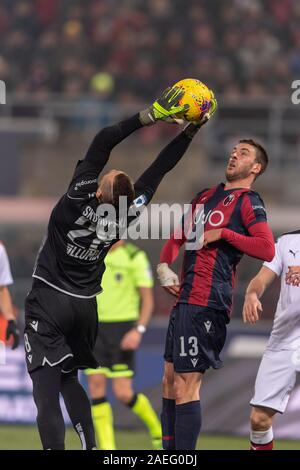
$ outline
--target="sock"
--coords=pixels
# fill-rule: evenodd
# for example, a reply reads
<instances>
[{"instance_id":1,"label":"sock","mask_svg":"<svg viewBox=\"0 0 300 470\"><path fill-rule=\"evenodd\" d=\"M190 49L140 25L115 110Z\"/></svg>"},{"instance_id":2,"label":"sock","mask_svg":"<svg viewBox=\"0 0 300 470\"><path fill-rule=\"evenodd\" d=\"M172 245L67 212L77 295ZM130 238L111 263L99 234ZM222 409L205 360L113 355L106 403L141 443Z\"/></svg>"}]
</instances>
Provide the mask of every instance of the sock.
<instances>
[{"instance_id":1,"label":"sock","mask_svg":"<svg viewBox=\"0 0 300 470\"><path fill-rule=\"evenodd\" d=\"M62 374L61 381L61 391L66 407L74 428L80 439L83 450L91 450L96 448L95 435L91 411L90 401L84 389L78 380L78 371L74 371L66 374Z\"/></svg>"},{"instance_id":2,"label":"sock","mask_svg":"<svg viewBox=\"0 0 300 470\"><path fill-rule=\"evenodd\" d=\"M128 405L131 409L144 423L148 429L152 440L153 445L156 449L161 448L161 425L159 420L148 398L144 394L140 393L136 394Z\"/></svg>"},{"instance_id":3,"label":"sock","mask_svg":"<svg viewBox=\"0 0 300 470\"><path fill-rule=\"evenodd\" d=\"M200 432L201 426L201 411L200 402L198 399L197 401L193 401L182 404L176 405L175 435L175 450L195 450L198 436Z\"/></svg>"},{"instance_id":4,"label":"sock","mask_svg":"<svg viewBox=\"0 0 300 470\"><path fill-rule=\"evenodd\" d=\"M61 371L60 366L51 367L46 365L37 369L30 373L33 384L33 395L37 410L37 420L38 428L42 444L44 450L64 450L65 446L64 442L65 438L65 425L59 401L59 397L61 378Z\"/></svg>"},{"instance_id":5,"label":"sock","mask_svg":"<svg viewBox=\"0 0 300 470\"><path fill-rule=\"evenodd\" d=\"M163 398L161 418L162 432L162 441L164 450L174 450L175 448L175 400L171 399Z\"/></svg>"},{"instance_id":6,"label":"sock","mask_svg":"<svg viewBox=\"0 0 300 470\"><path fill-rule=\"evenodd\" d=\"M250 450L272 450L273 448L273 430L271 426L267 431L253 431L251 428L250 435L250 443L251 445Z\"/></svg>"},{"instance_id":7,"label":"sock","mask_svg":"<svg viewBox=\"0 0 300 470\"><path fill-rule=\"evenodd\" d=\"M100 449L105 450L116 450L115 438L114 434L113 423L113 416L112 409L110 404L105 397L100 399L96 399L92 400L92 413L95 431Z\"/></svg>"}]
</instances>

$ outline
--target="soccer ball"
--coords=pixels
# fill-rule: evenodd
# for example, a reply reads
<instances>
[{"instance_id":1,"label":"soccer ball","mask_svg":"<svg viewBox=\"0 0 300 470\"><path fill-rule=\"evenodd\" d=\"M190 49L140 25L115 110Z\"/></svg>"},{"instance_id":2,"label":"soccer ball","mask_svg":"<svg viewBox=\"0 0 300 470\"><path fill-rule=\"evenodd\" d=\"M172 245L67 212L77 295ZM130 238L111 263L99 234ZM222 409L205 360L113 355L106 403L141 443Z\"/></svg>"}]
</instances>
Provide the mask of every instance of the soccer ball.
<instances>
[{"instance_id":1,"label":"soccer ball","mask_svg":"<svg viewBox=\"0 0 300 470\"><path fill-rule=\"evenodd\" d=\"M196 121L200 119L203 114L209 110L212 98L214 98L214 94L205 84L200 81L196 79L183 79L176 83L174 86L178 87L184 90L184 94L179 102L180 105L189 104L189 109L182 116L185 120L190 121Z\"/></svg>"}]
</instances>

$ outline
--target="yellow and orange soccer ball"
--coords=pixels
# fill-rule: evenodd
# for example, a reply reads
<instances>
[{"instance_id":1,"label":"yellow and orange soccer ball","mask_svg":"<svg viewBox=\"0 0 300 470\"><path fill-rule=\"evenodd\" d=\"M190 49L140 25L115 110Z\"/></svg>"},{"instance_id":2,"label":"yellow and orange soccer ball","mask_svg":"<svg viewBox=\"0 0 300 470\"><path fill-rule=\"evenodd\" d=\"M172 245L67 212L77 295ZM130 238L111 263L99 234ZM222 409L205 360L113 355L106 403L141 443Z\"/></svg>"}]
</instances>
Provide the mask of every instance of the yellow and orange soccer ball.
<instances>
[{"instance_id":1,"label":"yellow and orange soccer ball","mask_svg":"<svg viewBox=\"0 0 300 470\"><path fill-rule=\"evenodd\" d=\"M188 78L178 81L174 86L181 88L185 92L179 102L180 105L188 104L189 108L182 116L185 120L190 121L196 121L200 119L202 115L206 113L209 109L211 104L211 100L214 98L214 94L204 83L197 79Z\"/></svg>"}]
</instances>

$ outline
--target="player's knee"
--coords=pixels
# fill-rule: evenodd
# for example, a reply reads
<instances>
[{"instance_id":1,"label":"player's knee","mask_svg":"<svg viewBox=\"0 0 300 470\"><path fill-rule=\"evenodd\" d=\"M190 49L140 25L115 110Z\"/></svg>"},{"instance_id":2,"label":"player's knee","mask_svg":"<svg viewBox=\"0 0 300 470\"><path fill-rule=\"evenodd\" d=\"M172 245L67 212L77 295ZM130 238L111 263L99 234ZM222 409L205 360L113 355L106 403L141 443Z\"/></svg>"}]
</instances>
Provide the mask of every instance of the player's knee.
<instances>
[{"instance_id":1,"label":"player's knee","mask_svg":"<svg viewBox=\"0 0 300 470\"><path fill-rule=\"evenodd\" d=\"M89 389L90 395L92 399L96 399L104 397L106 393L106 384L104 375L103 378L100 373L99 375L91 375L88 380Z\"/></svg>"},{"instance_id":2,"label":"player's knee","mask_svg":"<svg viewBox=\"0 0 300 470\"><path fill-rule=\"evenodd\" d=\"M163 386L163 389L166 390L173 389L174 385L174 375L165 372L163 378L162 382Z\"/></svg>"},{"instance_id":3,"label":"player's knee","mask_svg":"<svg viewBox=\"0 0 300 470\"><path fill-rule=\"evenodd\" d=\"M191 374L176 374L174 380L174 391L176 402L184 402L196 400L199 400L200 381L194 379Z\"/></svg>"},{"instance_id":4,"label":"player's knee","mask_svg":"<svg viewBox=\"0 0 300 470\"><path fill-rule=\"evenodd\" d=\"M252 430L257 431L264 431L268 429L272 426L272 420L270 416L262 409L257 408L253 408L251 412L250 418L251 426Z\"/></svg>"},{"instance_id":5,"label":"player's knee","mask_svg":"<svg viewBox=\"0 0 300 470\"><path fill-rule=\"evenodd\" d=\"M116 389L114 392L115 396L117 399L117 400L126 405L132 400L134 393L133 391L129 390L122 390Z\"/></svg>"},{"instance_id":6,"label":"player's knee","mask_svg":"<svg viewBox=\"0 0 300 470\"><path fill-rule=\"evenodd\" d=\"M50 410L56 411L60 406L59 403L59 395L56 396L55 394L51 395L44 394L34 393L34 399L38 412L38 416L48 415Z\"/></svg>"},{"instance_id":7,"label":"player's knee","mask_svg":"<svg viewBox=\"0 0 300 470\"><path fill-rule=\"evenodd\" d=\"M127 384L122 381L122 384L117 381L114 383L113 381L113 390L114 394L118 401L119 401L124 404L128 404L132 399L134 395L134 392L130 384Z\"/></svg>"},{"instance_id":8,"label":"player's knee","mask_svg":"<svg viewBox=\"0 0 300 470\"><path fill-rule=\"evenodd\" d=\"M190 391L187 385L187 382L183 376L177 376L174 380L174 390L175 400L178 401L182 401L189 398L188 397Z\"/></svg>"}]
</instances>

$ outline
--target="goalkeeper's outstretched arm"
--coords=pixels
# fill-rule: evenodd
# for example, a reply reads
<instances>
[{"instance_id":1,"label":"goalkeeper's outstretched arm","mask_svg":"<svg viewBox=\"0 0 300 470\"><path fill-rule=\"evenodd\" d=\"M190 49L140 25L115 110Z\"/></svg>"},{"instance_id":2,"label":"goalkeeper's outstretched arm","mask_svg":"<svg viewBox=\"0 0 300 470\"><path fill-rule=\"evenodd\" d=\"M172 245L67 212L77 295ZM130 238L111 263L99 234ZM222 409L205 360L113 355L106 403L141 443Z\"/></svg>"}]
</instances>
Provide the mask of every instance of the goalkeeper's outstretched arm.
<instances>
[{"instance_id":1,"label":"goalkeeper's outstretched arm","mask_svg":"<svg viewBox=\"0 0 300 470\"><path fill-rule=\"evenodd\" d=\"M100 172L108 161L112 149L135 131L144 126L149 125L161 120L173 121L172 116L185 111L187 105L181 106L178 103L183 93L181 90L174 88L165 90L160 98L153 103L150 107L131 117L111 126L106 127L99 131L93 140L85 156L85 160L97 166Z\"/></svg>"},{"instance_id":2,"label":"goalkeeper's outstretched arm","mask_svg":"<svg viewBox=\"0 0 300 470\"><path fill-rule=\"evenodd\" d=\"M192 140L199 130L211 117L215 112L217 108L217 100L213 98L209 111L201 117L201 119L197 122L192 122L185 127L186 128L162 150L156 159L144 173L140 177L135 184L135 191L137 195L145 193L147 194L147 199L146 204L148 204L153 196L164 176L175 167L184 155ZM162 117L160 113L158 119L162 119L170 122L170 118L174 122L179 122L174 116ZM149 113L144 112L140 113L142 121ZM180 99L182 92L178 91L175 99ZM175 109L178 114L179 107L173 104L173 114ZM159 102L160 103L165 105L165 100ZM160 101L158 100L153 106L153 107ZM151 120L147 120L148 124ZM170 90L167 95L170 94ZM173 97L173 103L175 98ZM152 111L152 117L154 114Z\"/></svg>"},{"instance_id":3,"label":"goalkeeper's outstretched arm","mask_svg":"<svg viewBox=\"0 0 300 470\"><path fill-rule=\"evenodd\" d=\"M138 179L135 184L135 191L137 195L145 193L148 195L147 200L147 204L149 203L157 189L164 176L174 168L184 155L197 131L198 131L200 127L191 123L162 150L154 161L142 175Z\"/></svg>"},{"instance_id":4,"label":"goalkeeper's outstretched arm","mask_svg":"<svg viewBox=\"0 0 300 470\"><path fill-rule=\"evenodd\" d=\"M100 172L108 161L112 149L131 134L135 131L143 126L139 118L139 114L137 114L114 125L106 127L99 131L93 140L85 156L85 160L97 166Z\"/></svg>"}]
</instances>

